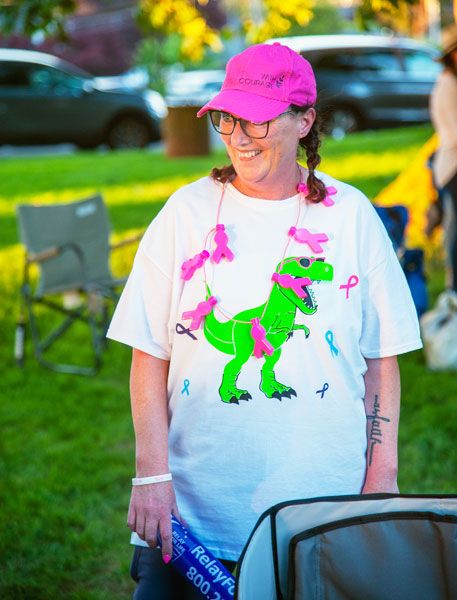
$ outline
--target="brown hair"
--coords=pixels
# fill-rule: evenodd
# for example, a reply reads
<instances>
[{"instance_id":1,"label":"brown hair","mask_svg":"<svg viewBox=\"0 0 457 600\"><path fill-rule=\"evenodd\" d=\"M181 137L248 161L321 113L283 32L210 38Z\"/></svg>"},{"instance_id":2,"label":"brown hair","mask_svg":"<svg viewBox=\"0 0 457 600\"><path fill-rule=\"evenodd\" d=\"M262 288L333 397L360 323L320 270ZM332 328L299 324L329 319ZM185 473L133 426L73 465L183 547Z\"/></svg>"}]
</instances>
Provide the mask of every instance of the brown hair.
<instances>
[{"instance_id":1,"label":"brown hair","mask_svg":"<svg viewBox=\"0 0 457 600\"><path fill-rule=\"evenodd\" d=\"M451 71L456 77L457 75L457 67L454 60L453 59L450 52L441 58L441 61L443 65Z\"/></svg>"},{"instance_id":2,"label":"brown hair","mask_svg":"<svg viewBox=\"0 0 457 600\"><path fill-rule=\"evenodd\" d=\"M308 189L307 199L315 203L321 202L326 196L325 184L316 176L314 171L320 163L321 159L318 150L321 143L320 126L318 115L306 137L299 139L298 156L305 154L308 170L308 177L306 182ZM215 180L225 183L233 178L236 173L232 163L221 168L213 168L211 172L211 177ZM299 106L291 105L290 109L296 114L307 111L311 106Z\"/></svg>"},{"instance_id":3,"label":"brown hair","mask_svg":"<svg viewBox=\"0 0 457 600\"><path fill-rule=\"evenodd\" d=\"M229 163L231 164L224 166L221 168L214 167L210 174L213 179L222 183L224 183L231 180L236 173L235 168L234 170L233 164Z\"/></svg>"}]
</instances>

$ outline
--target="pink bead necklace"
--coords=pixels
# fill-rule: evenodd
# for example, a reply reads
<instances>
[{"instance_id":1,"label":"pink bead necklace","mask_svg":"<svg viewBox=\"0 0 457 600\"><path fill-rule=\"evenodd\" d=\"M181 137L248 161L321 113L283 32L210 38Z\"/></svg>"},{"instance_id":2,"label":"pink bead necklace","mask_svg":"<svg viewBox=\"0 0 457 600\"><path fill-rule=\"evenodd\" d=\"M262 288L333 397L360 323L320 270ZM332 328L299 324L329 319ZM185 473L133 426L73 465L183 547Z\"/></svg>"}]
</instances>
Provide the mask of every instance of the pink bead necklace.
<instances>
[{"instance_id":1,"label":"pink bead necklace","mask_svg":"<svg viewBox=\"0 0 457 600\"><path fill-rule=\"evenodd\" d=\"M234 254L229 245L229 239L224 225L220 223L220 215L227 184L224 182L219 200L215 227L210 230L206 236L203 250L183 263L181 267L181 278L186 281L190 280L198 269L203 268L203 277L206 289L209 290L205 263L209 258L214 264L219 264L222 258L230 262L234 260ZM236 323L251 324L251 335L254 340L254 355L259 358L264 354L271 355L274 347L266 340L266 330L260 323L268 307L268 299L265 305L261 317L246 321L238 320L223 310L215 297L211 295L204 301L200 302L194 310L186 311L182 314L182 319L186 320L190 319L189 331L200 328L206 316L210 314L212 310L217 310L220 314ZM284 263L287 252L292 239L299 243L307 244L316 255L324 251L322 245L328 241L328 236L324 233L312 233L304 228L297 229L300 221L302 198L309 207L307 199L308 187L301 180L302 173L300 169L300 182L297 186L297 192L299 193L297 215L294 225L289 229L287 242L284 248L279 266L279 272ZM269 299L274 285L292 289L301 298L305 297L307 292L302 288L312 284L312 280L308 278L295 278L286 274L280 274L277 269L272 275ZM333 206L334 202L331 197L338 191L333 187L326 187L327 197L321 202L328 207ZM206 249L211 247L214 242L216 246L212 253Z\"/></svg>"}]
</instances>

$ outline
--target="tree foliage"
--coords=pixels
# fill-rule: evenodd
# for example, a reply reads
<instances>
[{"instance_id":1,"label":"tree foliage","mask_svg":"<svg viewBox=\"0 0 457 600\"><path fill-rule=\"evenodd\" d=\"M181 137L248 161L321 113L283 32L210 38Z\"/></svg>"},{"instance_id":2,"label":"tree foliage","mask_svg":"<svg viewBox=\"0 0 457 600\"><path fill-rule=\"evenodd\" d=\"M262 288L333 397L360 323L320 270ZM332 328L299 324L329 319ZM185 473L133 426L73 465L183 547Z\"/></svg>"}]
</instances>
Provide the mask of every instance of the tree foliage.
<instances>
[{"instance_id":1,"label":"tree foliage","mask_svg":"<svg viewBox=\"0 0 457 600\"><path fill-rule=\"evenodd\" d=\"M14 33L29 36L38 31L42 32L46 35L61 37L65 37L64 23L67 16L73 13L76 9L76 0L2 0L0 3L0 28L2 33L7 34Z\"/></svg>"},{"instance_id":2,"label":"tree foliage","mask_svg":"<svg viewBox=\"0 0 457 600\"><path fill-rule=\"evenodd\" d=\"M411 28L412 8L419 4L419 0L362 0L358 8L357 15L358 24L365 30L382 27L385 27L399 33L406 34L410 33Z\"/></svg>"},{"instance_id":3,"label":"tree foliage","mask_svg":"<svg viewBox=\"0 0 457 600\"><path fill-rule=\"evenodd\" d=\"M287 32L286 36L310 35L335 34L343 32L352 28L354 24L344 18L339 9L331 0L320 0L314 6L311 20L307 25L303 26L298 24L293 24Z\"/></svg>"},{"instance_id":4,"label":"tree foliage","mask_svg":"<svg viewBox=\"0 0 457 600\"><path fill-rule=\"evenodd\" d=\"M227 29L217 30L209 25L203 14L212 0L140 0L141 21L151 30L156 33L168 35L178 33L181 40L180 49L181 59L189 59L196 62L201 60L206 50L217 51L222 50L222 39L231 34ZM259 0L255 3L247 0L226 0L227 10L233 14L237 14L241 32L249 43L259 43L271 37L286 35L292 24L307 25L312 17L314 0Z\"/></svg>"},{"instance_id":5,"label":"tree foliage","mask_svg":"<svg viewBox=\"0 0 457 600\"><path fill-rule=\"evenodd\" d=\"M180 40L180 50L181 58L186 58L196 62L202 59L206 49L210 48L214 51L222 50L222 43L219 33L208 24L204 17L194 4L186 0L140 0L140 17L142 24L154 32L164 35L179 34Z\"/></svg>"},{"instance_id":6,"label":"tree foliage","mask_svg":"<svg viewBox=\"0 0 457 600\"><path fill-rule=\"evenodd\" d=\"M223 39L237 33L243 35L248 43L258 43L272 37L285 36L295 33L309 33L306 28L318 14L323 3L313 0L138 0L139 19L159 47L149 51L158 54L158 63L175 61L199 63L207 53L219 52L223 46ZM15 33L29 36L38 31L53 37L65 35L64 23L66 18L77 9L77 0L0 0L0 26L3 33ZM421 0L361 0L358 11L358 23L364 29L384 27L403 33L409 33L411 22L411 9ZM231 22L240 24L235 32L223 27L224 11L232 17ZM161 52L169 55L168 59L159 56ZM315 18L314 27L318 25Z\"/></svg>"},{"instance_id":7,"label":"tree foliage","mask_svg":"<svg viewBox=\"0 0 457 600\"><path fill-rule=\"evenodd\" d=\"M294 24L304 27L309 23L313 15L314 0L263 0L258 20L254 20L249 12L244 11L245 13L242 24L246 35L247 41L253 43L260 43L272 37L278 37L285 36ZM248 1L247 6L251 5Z\"/></svg>"}]
</instances>

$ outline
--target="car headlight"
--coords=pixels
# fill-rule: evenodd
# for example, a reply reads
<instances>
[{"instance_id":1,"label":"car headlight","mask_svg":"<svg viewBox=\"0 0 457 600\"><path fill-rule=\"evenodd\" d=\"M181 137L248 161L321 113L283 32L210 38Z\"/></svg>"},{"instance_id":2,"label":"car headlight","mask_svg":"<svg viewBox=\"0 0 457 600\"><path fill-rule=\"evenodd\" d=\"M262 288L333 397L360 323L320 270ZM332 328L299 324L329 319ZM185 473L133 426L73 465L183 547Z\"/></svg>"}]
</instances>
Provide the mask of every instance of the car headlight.
<instances>
[{"instance_id":1,"label":"car headlight","mask_svg":"<svg viewBox=\"0 0 457 600\"><path fill-rule=\"evenodd\" d=\"M146 90L143 92L143 96L147 104L151 111L161 119L165 118L167 116L168 112L167 106L164 99L161 94L156 91L150 90Z\"/></svg>"}]
</instances>

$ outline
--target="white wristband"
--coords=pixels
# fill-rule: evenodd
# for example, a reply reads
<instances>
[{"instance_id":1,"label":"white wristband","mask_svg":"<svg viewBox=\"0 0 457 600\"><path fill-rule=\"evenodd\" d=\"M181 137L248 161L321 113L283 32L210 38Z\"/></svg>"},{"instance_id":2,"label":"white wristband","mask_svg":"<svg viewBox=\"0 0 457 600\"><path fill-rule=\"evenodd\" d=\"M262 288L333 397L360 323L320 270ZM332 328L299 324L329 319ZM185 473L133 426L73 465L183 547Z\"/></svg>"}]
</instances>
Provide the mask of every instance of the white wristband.
<instances>
[{"instance_id":1,"label":"white wristband","mask_svg":"<svg viewBox=\"0 0 457 600\"><path fill-rule=\"evenodd\" d=\"M170 473L160 475L147 477L136 478L132 478L132 485L137 486L157 483L164 482L172 480L172 474Z\"/></svg>"}]
</instances>

